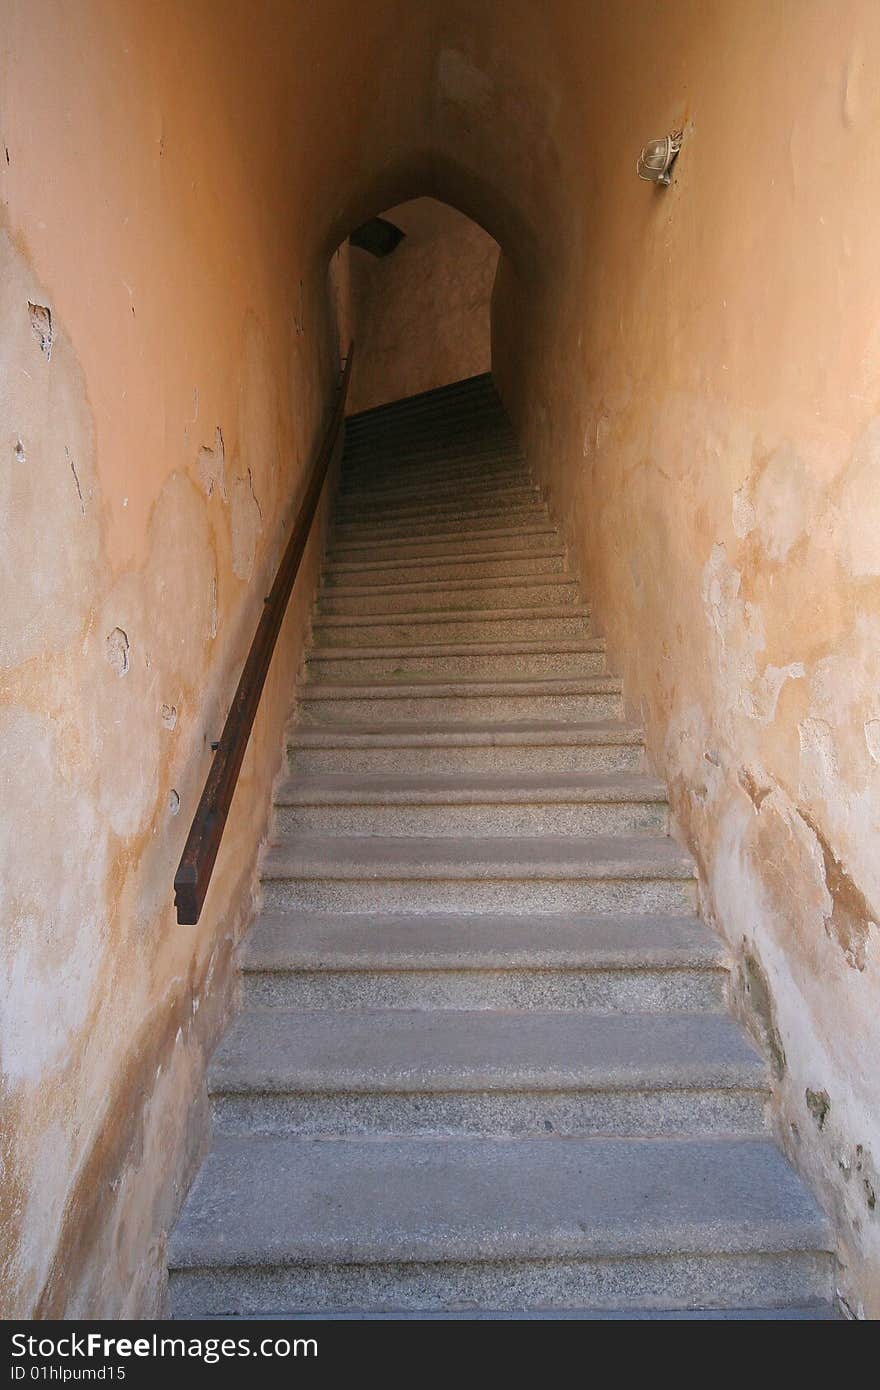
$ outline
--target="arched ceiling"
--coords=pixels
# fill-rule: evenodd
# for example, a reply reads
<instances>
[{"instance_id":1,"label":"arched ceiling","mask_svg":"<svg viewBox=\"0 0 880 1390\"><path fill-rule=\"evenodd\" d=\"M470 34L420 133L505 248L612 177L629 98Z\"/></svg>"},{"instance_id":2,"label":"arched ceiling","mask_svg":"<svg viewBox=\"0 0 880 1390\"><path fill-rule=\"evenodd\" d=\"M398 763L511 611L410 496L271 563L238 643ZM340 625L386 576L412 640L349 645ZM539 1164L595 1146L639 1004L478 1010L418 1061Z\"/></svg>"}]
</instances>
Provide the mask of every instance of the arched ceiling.
<instances>
[{"instance_id":1,"label":"arched ceiling","mask_svg":"<svg viewBox=\"0 0 880 1390\"><path fill-rule=\"evenodd\" d=\"M343 206L326 231L321 248L325 258L357 226L390 207L417 197L431 197L453 206L476 222L497 241L503 252L525 277L537 276L541 271L540 238L517 205L497 185L454 160L425 149L375 177L367 177L350 188Z\"/></svg>"},{"instance_id":2,"label":"arched ceiling","mask_svg":"<svg viewBox=\"0 0 880 1390\"><path fill-rule=\"evenodd\" d=\"M284 130L292 132L289 150L279 149L279 176L285 168L294 187L308 191L294 211L296 238L322 262L354 227L388 207L414 197L431 196L460 209L493 236L521 276L538 276L546 270L548 247L558 251L564 233L560 207L561 170L560 121L565 99L558 27L548 22L548 5L529 0L482 0L479 5L458 0L376 0L369 8L347 0L291 5L285 0L268 0L244 37L231 20L236 0L225 0L236 44L249 47L248 70L259 73L260 99L277 105L280 146Z\"/></svg>"}]
</instances>

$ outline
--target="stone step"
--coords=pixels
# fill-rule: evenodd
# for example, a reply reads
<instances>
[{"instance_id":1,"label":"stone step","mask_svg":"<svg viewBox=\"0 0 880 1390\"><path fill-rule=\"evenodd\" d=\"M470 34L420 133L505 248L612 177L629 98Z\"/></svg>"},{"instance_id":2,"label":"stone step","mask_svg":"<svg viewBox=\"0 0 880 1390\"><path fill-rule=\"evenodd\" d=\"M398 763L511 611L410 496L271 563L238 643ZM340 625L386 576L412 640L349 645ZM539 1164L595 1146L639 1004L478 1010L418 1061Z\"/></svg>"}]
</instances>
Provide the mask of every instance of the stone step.
<instances>
[{"instance_id":1,"label":"stone step","mask_svg":"<svg viewBox=\"0 0 880 1390\"><path fill-rule=\"evenodd\" d=\"M474 509L447 517L416 517L405 520L383 522L379 520L352 521L344 525L334 524L330 539L331 550L355 543L368 542L378 544L399 540L410 540L416 537L435 538L439 535L455 533L464 541L477 536L480 532L525 527L549 526L549 517L545 504L526 507L481 510Z\"/></svg>"},{"instance_id":2,"label":"stone step","mask_svg":"<svg viewBox=\"0 0 880 1390\"><path fill-rule=\"evenodd\" d=\"M579 584L575 576L562 573L553 576L535 575L489 579L435 581L407 584L349 585L320 590L318 597L318 614L348 615L364 613L380 614L395 608L416 612L475 610L486 611L516 607L566 606L579 604L581 600Z\"/></svg>"},{"instance_id":3,"label":"stone step","mask_svg":"<svg viewBox=\"0 0 880 1390\"><path fill-rule=\"evenodd\" d=\"M343 474L337 496L337 506L363 505L373 508L391 508L400 503L407 505L432 505L438 502L480 496L487 491L504 495L510 490L534 492L537 486L524 460L501 454L496 454L449 461L447 465L424 464L416 465L402 459L391 463L385 475L375 475L372 479L351 478Z\"/></svg>"},{"instance_id":4,"label":"stone step","mask_svg":"<svg viewBox=\"0 0 880 1390\"><path fill-rule=\"evenodd\" d=\"M289 777L275 792L274 830L280 838L296 833L336 835L439 836L503 836L623 834L653 830L664 836L668 826L668 808L664 783L639 773L515 773L466 774L332 774Z\"/></svg>"},{"instance_id":5,"label":"stone step","mask_svg":"<svg viewBox=\"0 0 880 1390\"><path fill-rule=\"evenodd\" d=\"M397 469L404 467L426 471L433 466L439 471L480 460L513 462L525 467L523 451L513 435L492 423L479 432L463 423L458 423L434 437L421 430L407 430L381 439L374 435L362 434L359 439L348 439L342 461L342 477L347 482L358 481L371 482L393 477Z\"/></svg>"},{"instance_id":6,"label":"stone step","mask_svg":"<svg viewBox=\"0 0 880 1390\"><path fill-rule=\"evenodd\" d=\"M831 1302L833 1294L829 1228L825 1219L776 1148L765 1140L716 1138L693 1140L589 1138L485 1139L315 1139L284 1135L218 1135L191 1191L169 1246L171 1307L175 1317L303 1308L411 1309L569 1307L779 1307Z\"/></svg>"},{"instance_id":7,"label":"stone step","mask_svg":"<svg viewBox=\"0 0 880 1390\"><path fill-rule=\"evenodd\" d=\"M171 1307L178 1317L693 1318L833 1318L833 1267L827 1223L765 1131L769 1076L763 1059L726 1012L729 963L724 946L698 923L695 864L668 835L665 786L643 772L643 732L623 721L621 681L604 674L605 644L591 636L590 613L489 375L373 409L348 421L333 531L287 752L289 775L276 790L272 838L261 863L260 917L241 949L244 1007L209 1066L214 1142L170 1244Z\"/></svg>"},{"instance_id":8,"label":"stone step","mask_svg":"<svg viewBox=\"0 0 880 1390\"><path fill-rule=\"evenodd\" d=\"M246 937L241 954L244 1006L297 1008L510 1009L588 1009L595 1012L719 1011L726 1002L727 956L722 943L695 918L546 916L394 916L343 914L262 913Z\"/></svg>"},{"instance_id":9,"label":"stone step","mask_svg":"<svg viewBox=\"0 0 880 1390\"><path fill-rule=\"evenodd\" d=\"M229 1029L210 1063L209 1082L215 1133L271 1132L322 1135L630 1135L760 1134L764 1129L768 1092L766 1063L736 1024L720 1013L596 1014L581 1011L412 1009L294 1010L275 1007L244 1009Z\"/></svg>"},{"instance_id":10,"label":"stone step","mask_svg":"<svg viewBox=\"0 0 880 1390\"><path fill-rule=\"evenodd\" d=\"M707 1308L668 1309L664 1308L629 1309L583 1308L477 1309L473 1308L433 1310L413 1309L366 1310L312 1309L277 1312L256 1312L245 1315L229 1314L214 1319L223 1321L254 1320L316 1321L325 1320L389 1321L484 1320L723 1320L843 1320L838 1308L830 1302L816 1302L805 1306L739 1309Z\"/></svg>"},{"instance_id":11,"label":"stone step","mask_svg":"<svg viewBox=\"0 0 880 1390\"><path fill-rule=\"evenodd\" d=\"M406 559L426 560L472 553L527 551L561 548L558 530L547 520L532 525L512 528L503 526L482 530L468 536L454 529L434 532L419 537L377 541L368 536L360 542L342 545L331 542L327 563L348 562L368 563L372 560L389 561Z\"/></svg>"},{"instance_id":12,"label":"stone step","mask_svg":"<svg viewBox=\"0 0 880 1390\"><path fill-rule=\"evenodd\" d=\"M357 464L374 461L381 467L390 455L401 450L438 452L448 447L470 452L488 441L517 450L520 446L509 422L495 404L487 407L485 403L472 401L444 411L413 411L394 420L385 420L378 430L374 421L363 427L354 421L346 425L344 447L346 463Z\"/></svg>"},{"instance_id":13,"label":"stone step","mask_svg":"<svg viewBox=\"0 0 880 1390\"><path fill-rule=\"evenodd\" d=\"M608 1014L499 1010L348 1010L342 1018L336 1010L245 1009L229 1030L212 1063L209 1078L215 1133L269 1132L320 1135L470 1135L517 1136L598 1134L641 1135L761 1134L768 1095L766 1064L734 1023L720 1014Z\"/></svg>"},{"instance_id":14,"label":"stone step","mask_svg":"<svg viewBox=\"0 0 880 1390\"><path fill-rule=\"evenodd\" d=\"M456 460L441 468L433 464L417 465L402 460L386 472L367 479L343 475L338 495L340 500L393 501L397 498L419 498L429 494L433 497L491 485L497 490L509 486L534 486L534 481L524 460L503 454Z\"/></svg>"},{"instance_id":15,"label":"stone step","mask_svg":"<svg viewBox=\"0 0 880 1390\"><path fill-rule=\"evenodd\" d=\"M301 722L358 722L463 720L469 722L485 720L510 721L572 718L581 721L619 718L622 714L622 686L618 678L607 676L490 681L468 680L431 681L430 677L384 682L303 681L298 688L298 711Z\"/></svg>"},{"instance_id":16,"label":"stone step","mask_svg":"<svg viewBox=\"0 0 880 1390\"><path fill-rule=\"evenodd\" d=\"M462 399L441 408L412 408L382 419L360 420L352 417L345 423L345 452L347 457L378 449L384 452L403 443L435 448L453 439L471 448L483 438L495 437L516 443L514 432L497 399L474 396L469 400Z\"/></svg>"},{"instance_id":17,"label":"stone step","mask_svg":"<svg viewBox=\"0 0 880 1390\"><path fill-rule=\"evenodd\" d=\"M404 524L410 519L424 520L435 518L441 523L446 518L454 525L458 519L472 515L511 510L524 511L535 507L540 512L543 506L541 495L537 488L530 484L525 486L474 486L445 491L437 495L412 495L390 501L384 498L369 501L361 495L355 498L340 498L335 509L335 521L341 529L352 523L368 524L372 521L380 523L383 527Z\"/></svg>"},{"instance_id":18,"label":"stone step","mask_svg":"<svg viewBox=\"0 0 880 1390\"><path fill-rule=\"evenodd\" d=\"M429 645L483 642L507 643L515 641L558 640L587 640L590 635L590 609L582 604L558 606L494 609L488 614L475 610L438 610L430 613L392 610L382 614L358 615L338 615L316 614L313 620L313 636L317 645L325 649L331 646L350 648L358 646Z\"/></svg>"},{"instance_id":19,"label":"stone step","mask_svg":"<svg viewBox=\"0 0 880 1390\"><path fill-rule=\"evenodd\" d=\"M642 769L644 739L642 729L618 720L584 722L554 722L482 723L476 722L296 725L287 732L288 767L291 773L324 772L458 772L634 772Z\"/></svg>"},{"instance_id":20,"label":"stone step","mask_svg":"<svg viewBox=\"0 0 880 1390\"><path fill-rule=\"evenodd\" d=\"M373 407L370 411L349 415L345 422L346 443L350 446L362 439L387 439L397 433L412 432L426 425L432 438L441 438L444 430L464 422L471 437L495 428L512 434L511 422L496 391L490 386L452 394L445 398L423 399L413 398L392 408L388 406Z\"/></svg>"},{"instance_id":21,"label":"stone step","mask_svg":"<svg viewBox=\"0 0 880 1390\"><path fill-rule=\"evenodd\" d=\"M306 670L310 679L353 680L419 675L431 676L438 679L454 677L506 680L511 678L568 675L602 675L605 667L605 641L599 637L579 640L551 640L511 643L441 643L367 647L313 646L307 654Z\"/></svg>"},{"instance_id":22,"label":"stone step","mask_svg":"<svg viewBox=\"0 0 880 1390\"><path fill-rule=\"evenodd\" d=\"M417 436L403 437L377 446L376 441L366 438L345 453L340 480L346 488L382 486L394 482L404 471L409 479L423 483L426 487L460 473L473 473L482 469L518 468L531 477L523 452L509 436L491 430L475 438L459 431L433 443Z\"/></svg>"},{"instance_id":23,"label":"stone step","mask_svg":"<svg viewBox=\"0 0 880 1390\"><path fill-rule=\"evenodd\" d=\"M459 554L446 557L425 557L410 560L374 559L363 561L333 561L324 568L322 580L325 589L341 585L408 584L430 581L495 578L528 574L548 574L566 572L566 552L561 547L545 550Z\"/></svg>"},{"instance_id":24,"label":"stone step","mask_svg":"<svg viewBox=\"0 0 880 1390\"><path fill-rule=\"evenodd\" d=\"M568 837L546 835L538 837L355 837L297 834L270 845L262 864L263 906L268 910L403 913L491 913L682 914L692 914L697 901L693 860L673 840L656 834Z\"/></svg>"}]
</instances>

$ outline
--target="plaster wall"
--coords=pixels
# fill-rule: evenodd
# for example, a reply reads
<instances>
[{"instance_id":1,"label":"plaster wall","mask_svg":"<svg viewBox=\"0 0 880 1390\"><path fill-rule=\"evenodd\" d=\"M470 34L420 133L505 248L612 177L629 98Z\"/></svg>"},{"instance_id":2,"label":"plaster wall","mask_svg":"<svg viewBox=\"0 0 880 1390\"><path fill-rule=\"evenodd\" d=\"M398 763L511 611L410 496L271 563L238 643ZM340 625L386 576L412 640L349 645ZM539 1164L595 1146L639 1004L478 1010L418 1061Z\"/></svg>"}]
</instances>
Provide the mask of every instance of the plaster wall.
<instances>
[{"instance_id":1,"label":"plaster wall","mask_svg":"<svg viewBox=\"0 0 880 1390\"><path fill-rule=\"evenodd\" d=\"M233 948L250 911L257 855L315 583L321 526L306 556L262 703L200 927L178 928L172 906L172 878L232 693L323 424L337 364L333 299L299 223L300 186L277 176L293 155L276 119L284 87L248 46L260 34L229 6L6 0L0 7L0 592L0 904L0 1048L2 1052L2 1315L139 1317L162 1307L165 1236L206 1139L203 1064L231 1006ZM258 100L248 73L262 73Z\"/></svg>"},{"instance_id":2,"label":"plaster wall","mask_svg":"<svg viewBox=\"0 0 880 1390\"><path fill-rule=\"evenodd\" d=\"M679 829L699 862L707 916L727 938L736 964L737 1001L776 1069L774 1120L783 1143L837 1221L843 1262L841 1285L853 1310L880 1317L880 926L880 654L880 270L877 259L880 94L870 77L880 60L880 10L869 0L806 0L799 4L673 0L669 4L583 5L550 2L542 13L553 42L518 48L515 23L506 28L504 63L553 91L543 132L558 153L562 204L556 280L537 295L508 276L495 293L494 359L497 378L581 566L612 667L623 673L632 714L645 722L653 764L670 783ZM681 126L685 144L668 191L638 182L633 165L643 142ZM458 49L489 86L501 80L497 51L482 58L480 35Z\"/></svg>"},{"instance_id":3,"label":"plaster wall","mask_svg":"<svg viewBox=\"0 0 880 1390\"><path fill-rule=\"evenodd\" d=\"M353 303L357 325L358 351L350 392L349 409L352 413L490 370L490 301L498 260L498 245L482 228L454 208L430 198L421 198L391 209L382 215L405 232L405 238L391 255L378 259L363 251L351 248Z\"/></svg>"}]
</instances>

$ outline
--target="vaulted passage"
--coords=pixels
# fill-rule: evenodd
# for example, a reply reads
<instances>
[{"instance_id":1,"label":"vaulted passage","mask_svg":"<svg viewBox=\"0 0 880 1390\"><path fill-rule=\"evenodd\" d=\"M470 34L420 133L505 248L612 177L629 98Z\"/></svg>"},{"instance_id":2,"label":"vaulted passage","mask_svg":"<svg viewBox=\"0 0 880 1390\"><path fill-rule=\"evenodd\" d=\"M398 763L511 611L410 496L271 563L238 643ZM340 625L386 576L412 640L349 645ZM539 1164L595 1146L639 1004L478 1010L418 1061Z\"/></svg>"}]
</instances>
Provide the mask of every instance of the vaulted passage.
<instances>
[{"instance_id":1,"label":"vaulted passage","mask_svg":"<svg viewBox=\"0 0 880 1390\"><path fill-rule=\"evenodd\" d=\"M880 358L880 85L880 9L875 0L334 0L0 0L0 1153L0 1311L5 1317L131 1319L188 1311L528 1315L880 1316Z\"/></svg>"}]
</instances>

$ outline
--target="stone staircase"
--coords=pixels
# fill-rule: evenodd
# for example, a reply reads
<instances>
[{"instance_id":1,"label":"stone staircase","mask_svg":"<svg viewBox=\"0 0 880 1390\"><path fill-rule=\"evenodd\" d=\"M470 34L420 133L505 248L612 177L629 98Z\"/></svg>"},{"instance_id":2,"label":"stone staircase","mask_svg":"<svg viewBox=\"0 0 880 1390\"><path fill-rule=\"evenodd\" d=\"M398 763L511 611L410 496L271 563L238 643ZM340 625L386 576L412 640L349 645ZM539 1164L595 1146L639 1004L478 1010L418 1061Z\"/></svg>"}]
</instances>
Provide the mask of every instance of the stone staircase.
<instances>
[{"instance_id":1,"label":"stone staircase","mask_svg":"<svg viewBox=\"0 0 880 1390\"><path fill-rule=\"evenodd\" d=\"M575 575L487 376L367 412L349 421L342 484L274 824L262 871L262 909L243 948L243 1008L210 1065L214 1142L170 1242L170 1289L175 1316L538 1318L675 1317L831 1318L834 1264L827 1222L766 1132L768 1077L763 1059L727 1013L725 950L697 919L694 863L669 833L665 786L644 772L642 733L623 718L621 682L609 674Z\"/></svg>"}]
</instances>

